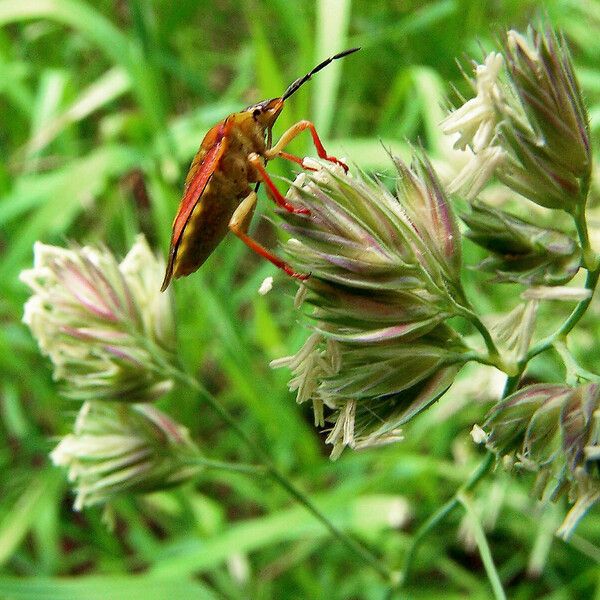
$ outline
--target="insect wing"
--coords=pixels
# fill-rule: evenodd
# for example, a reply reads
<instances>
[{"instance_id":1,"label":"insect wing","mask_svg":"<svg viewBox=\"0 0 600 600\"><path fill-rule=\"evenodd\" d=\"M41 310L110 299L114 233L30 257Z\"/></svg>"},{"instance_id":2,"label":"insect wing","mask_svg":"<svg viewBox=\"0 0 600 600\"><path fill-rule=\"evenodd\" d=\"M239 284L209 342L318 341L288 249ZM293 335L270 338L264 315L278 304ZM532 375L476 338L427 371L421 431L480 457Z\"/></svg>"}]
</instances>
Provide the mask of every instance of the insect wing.
<instances>
[{"instance_id":1,"label":"insect wing","mask_svg":"<svg viewBox=\"0 0 600 600\"><path fill-rule=\"evenodd\" d=\"M220 123L208 132L203 141L201 147L193 161L186 179L183 197L174 221L167 268L161 290L164 291L168 286L172 277L179 244L183 235L186 226L196 205L200 199L225 150L225 123Z\"/></svg>"}]
</instances>

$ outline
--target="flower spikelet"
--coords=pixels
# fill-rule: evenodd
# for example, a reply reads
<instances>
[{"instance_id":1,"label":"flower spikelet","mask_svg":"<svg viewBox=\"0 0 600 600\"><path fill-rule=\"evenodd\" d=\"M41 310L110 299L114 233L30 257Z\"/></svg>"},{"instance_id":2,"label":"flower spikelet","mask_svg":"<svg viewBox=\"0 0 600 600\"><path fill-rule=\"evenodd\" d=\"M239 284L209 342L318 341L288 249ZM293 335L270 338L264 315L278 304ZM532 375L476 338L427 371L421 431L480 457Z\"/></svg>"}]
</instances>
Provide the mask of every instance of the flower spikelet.
<instances>
[{"instance_id":1,"label":"flower spikelet","mask_svg":"<svg viewBox=\"0 0 600 600\"><path fill-rule=\"evenodd\" d=\"M442 126L444 133L448 135L457 135L457 139L454 145L456 149L465 150L468 146L476 153L488 147L494 139L498 107L505 103L505 93L500 82L500 78L504 64L503 55L498 52L492 52L487 56L482 64L473 64L475 78L470 82L476 93L476 95L454 111L443 121Z\"/></svg>"},{"instance_id":2,"label":"flower spikelet","mask_svg":"<svg viewBox=\"0 0 600 600\"><path fill-rule=\"evenodd\" d=\"M502 112L510 110L506 97L504 63L502 53L492 52L487 56L482 64L473 63L475 78L470 82L477 95L452 112L441 124L443 132L456 138L454 145L455 148L469 153L469 158L461 170L449 184L448 191L453 193L460 191L469 199L475 198L496 170L506 160L506 151L499 145L497 131Z\"/></svg>"},{"instance_id":3,"label":"flower spikelet","mask_svg":"<svg viewBox=\"0 0 600 600\"><path fill-rule=\"evenodd\" d=\"M55 465L68 467L68 475L76 490L75 509L80 510L84 507L108 502L116 496L131 492L141 493L169 487L189 479L198 472L198 465L189 465L188 458L198 455L198 450L191 441L186 429L173 421L165 414L148 404L128 404L109 402L86 402L82 407L77 417L73 433L65 436L50 455Z\"/></svg>"},{"instance_id":4,"label":"flower spikelet","mask_svg":"<svg viewBox=\"0 0 600 600\"><path fill-rule=\"evenodd\" d=\"M573 69L566 41L556 36L552 31L540 32L531 30L527 38L514 31L508 33L505 54L513 88L518 96L525 119L506 119L500 126L501 136L510 158L498 173L502 181L529 199L548 208L561 208L572 213L585 198L582 192L589 182L591 167L590 133L587 114Z\"/></svg>"},{"instance_id":5,"label":"flower spikelet","mask_svg":"<svg viewBox=\"0 0 600 600\"><path fill-rule=\"evenodd\" d=\"M575 75L566 41L550 30L542 31L531 29L526 37L513 30L508 32L502 54L495 52L489 54L482 65L475 65L475 79L472 83L477 95L452 112L441 125L445 133L458 136L455 148L470 151L470 158L449 186L450 191L459 191L472 200L494 174L510 188L541 206L573 213L585 200L591 169L590 135L588 118Z\"/></svg>"},{"instance_id":6,"label":"flower spikelet","mask_svg":"<svg viewBox=\"0 0 600 600\"><path fill-rule=\"evenodd\" d=\"M469 228L466 236L492 254L477 266L479 270L495 273L495 281L517 283L528 285L562 285L571 280L579 270L581 259L581 251L576 242L568 235L555 229L540 227L506 212L486 205L480 202L474 202L471 206L471 213L461 216Z\"/></svg>"},{"instance_id":7,"label":"flower spikelet","mask_svg":"<svg viewBox=\"0 0 600 600\"><path fill-rule=\"evenodd\" d=\"M574 388L563 384L539 384L525 387L497 404L488 417L483 429L489 432L487 448L505 458L504 463L537 473L536 487L539 494L553 500L567 491L570 502L575 503L558 532L564 539L570 536L578 522L592 505L600 499L600 472L598 467L600 458L600 384L588 383Z\"/></svg>"},{"instance_id":8,"label":"flower spikelet","mask_svg":"<svg viewBox=\"0 0 600 600\"><path fill-rule=\"evenodd\" d=\"M174 347L174 327L169 296L157 293L162 265L150 250L144 238L140 236L120 265L107 249L86 246L68 249L36 243L34 250L34 267L21 273L21 278L34 292L25 307L23 320L30 328L43 354L49 356L53 364L55 378L64 383L64 392L69 397L81 400L119 400L133 402L154 400L170 389L172 383L159 374L157 360L170 361Z\"/></svg>"}]
</instances>

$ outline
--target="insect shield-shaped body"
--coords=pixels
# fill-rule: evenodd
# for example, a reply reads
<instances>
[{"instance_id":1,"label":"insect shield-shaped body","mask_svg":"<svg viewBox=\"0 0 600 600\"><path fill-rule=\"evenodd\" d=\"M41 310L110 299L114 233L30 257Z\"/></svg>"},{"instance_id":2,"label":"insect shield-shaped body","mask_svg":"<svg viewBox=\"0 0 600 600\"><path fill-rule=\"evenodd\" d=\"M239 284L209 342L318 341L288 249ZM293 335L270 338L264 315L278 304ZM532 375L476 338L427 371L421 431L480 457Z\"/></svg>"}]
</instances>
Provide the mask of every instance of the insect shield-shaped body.
<instances>
[{"instance_id":1,"label":"insect shield-shaped body","mask_svg":"<svg viewBox=\"0 0 600 600\"><path fill-rule=\"evenodd\" d=\"M309 129L319 157L346 166L334 157L327 155L313 124L308 121L300 121L287 130L276 144L272 146L272 128L287 99L313 75L332 61L359 50L354 48L332 56L292 83L281 97L263 101L237 113L233 113L210 129L204 138L187 175L183 197L174 222L167 268L161 290L165 290L172 279L188 275L198 269L230 230L253 250L293 277L303 278L307 276L295 272L284 262L264 248L246 233L256 204L258 184L264 182L269 196L281 207L292 212L308 214L308 209L291 206L277 189L265 170L266 161L279 156L301 164L302 160L283 151L284 147L303 130Z\"/></svg>"}]
</instances>

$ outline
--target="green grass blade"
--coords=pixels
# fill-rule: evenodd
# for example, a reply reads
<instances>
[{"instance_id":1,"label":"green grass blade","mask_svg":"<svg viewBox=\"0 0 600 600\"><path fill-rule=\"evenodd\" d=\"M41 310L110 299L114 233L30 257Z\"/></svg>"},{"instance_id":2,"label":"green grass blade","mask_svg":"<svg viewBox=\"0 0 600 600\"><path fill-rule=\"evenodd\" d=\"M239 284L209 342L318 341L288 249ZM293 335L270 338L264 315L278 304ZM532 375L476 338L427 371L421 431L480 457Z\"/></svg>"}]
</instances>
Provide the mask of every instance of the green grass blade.
<instances>
[{"instance_id":1,"label":"green grass blade","mask_svg":"<svg viewBox=\"0 0 600 600\"><path fill-rule=\"evenodd\" d=\"M322 539L327 536L327 529L302 507L295 506L263 517L256 518L232 525L225 531L209 539L201 540L191 538L166 548L163 554L156 557L156 562L150 572L154 574L185 576L192 573L205 571L216 567L234 553L255 551L266 546L312 537ZM369 495L354 497L349 491L342 495L337 490L315 498L316 503L335 524L344 530L371 535L375 532L385 530L395 523L394 519L402 514L407 517L405 502L401 497L389 495Z\"/></svg>"},{"instance_id":2,"label":"green grass blade","mask_svg":"<svg viewBox=\"0 0 600 600\"><path fill-rule=\"evenodd\" d=\"M75 578L31 578L25 579L0 575L0 597L15 600L30 600L34 598L42 598L46 600L115 600L163 600L167 598L182 598L193 600L215 600L219 597L207 586L201 582L169 577L111 575L109 576L87 576Z\"/></svg>"},{"instance_id":3,"label":"green grass blade","mask_svg":"<svg viewBox=\"0 0 600 600\"><path fill-rule=\"evenodd\" d=\"M31 480L29 485L11 508L6 511L0 522L0 565L4 565L13 553L33 525L44 506L48 494L52 495L49 490L55 486L60 475L56 469L48 469Z\"/></svg>"},{"instance_id":4,"label":"green grass blade","mask_svg":"<svg viewBox=\"0 0 600 600\"><path fill-rule=\"evenodd\" d=\"M30 155L38 152L50 143L68 126L84 119L101 109L131 89L131 81L129 75L120 67L113 67L82 91L76 99L64 110L59 114L47 119L37 129L30 139L27 145L27 153Z\"/></svg>"},{"instance_id":5,"label":"green grass blade","mask_svg":"<svg viewBox=\"0 0 600 600\"><path fill-rule=\"evenodd\" d=\"M52 19L79 30L90 39L115 63L121 63L129 57L128 44L127 38L103 16L97 11L82 3L75 0L22 0L18 2L11 0L0 0L0 27L17 22L36 19Z\"/></svg>"},{"instance_id":6,"label":"green grass blade","mask_svg":"<svg viewBox=\"0 0 600 600\"><path fill-rule=\"evenodd\" d=\"M351 6L351 0L319 0L317 4L317 30L315 54L316 54L316 63L343 50L348 47L348 29L350 20ZM312 101L314 120L317 130L322 137L327 138L330 134L337 107L336 101L343 68L343 61L352 59L352 57L338 61L334 61L315 77L313 84Z\"/></svg>"}]
</instances>

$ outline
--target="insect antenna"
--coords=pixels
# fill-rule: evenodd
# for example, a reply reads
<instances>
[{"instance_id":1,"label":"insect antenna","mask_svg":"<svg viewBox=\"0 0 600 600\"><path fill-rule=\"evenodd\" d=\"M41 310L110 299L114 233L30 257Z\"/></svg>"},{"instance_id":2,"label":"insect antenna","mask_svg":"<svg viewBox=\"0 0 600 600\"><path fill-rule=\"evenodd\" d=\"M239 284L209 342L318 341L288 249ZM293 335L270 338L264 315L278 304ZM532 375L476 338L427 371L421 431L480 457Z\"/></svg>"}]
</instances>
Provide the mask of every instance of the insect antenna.
<instances>
[{"instance_id":1,"label":"insect antenna","mask_svg":"<svg viewBox=\"0 0 600 600\"><path fill-rule=\"evenodd\" d=\"M321 70L333 61L344 57L361 49L357 47L355 48L348 49L328 58L316 66L308 73L302 77L297 79L291 84L289 86L283 94L280 100L285 100L291 96L294 93L316 73Z\"/></svg>"}]
</instances>

